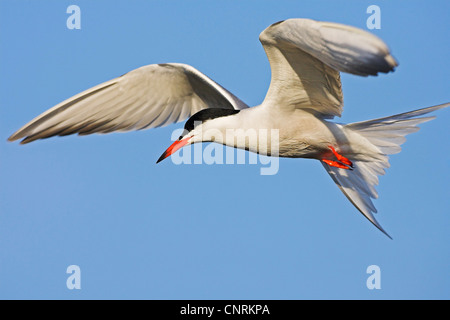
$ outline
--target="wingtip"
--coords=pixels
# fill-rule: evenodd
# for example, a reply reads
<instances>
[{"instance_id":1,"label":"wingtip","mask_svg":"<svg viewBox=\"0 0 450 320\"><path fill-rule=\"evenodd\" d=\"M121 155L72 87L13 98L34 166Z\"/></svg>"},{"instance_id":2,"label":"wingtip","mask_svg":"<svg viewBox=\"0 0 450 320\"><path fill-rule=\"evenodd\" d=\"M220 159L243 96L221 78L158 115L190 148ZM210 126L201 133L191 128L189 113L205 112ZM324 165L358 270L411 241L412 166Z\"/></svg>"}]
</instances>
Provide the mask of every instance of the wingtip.
<instances>
[{"instance_id":1,"label":"wingtip","mask_svg":"<svg viewBox=\"0 0 450 320\"><path fill-rule=\"evenodd\" d=\"M13 142L14 142L20 139L20 137L16 137L13 135L9 137L5 140L10 143ZM19 143L22 144L26 144L22 142L24 141L23 140Z\"/></svg>"},{"instance_id":2,"label":"wingtip","mask_svg":"<svg viewBox=\"0 0 450 320\"><path fill-rule=\"evenodd\" d=\"M9 142L13 142L21 139L26 138L26 136L23 132L22 130L18 130L8 137L7 140ZM22 142L21 143L22 145Z\"/></svg>"},{"instance_id":3,"label":"wingtip","mask_svg":"<svg viewBox=\"0 0 450 320\"><path fill-rule=\"evenodd\" d=\"M359 207L356 207L367 219L368 220L379 230L384 234L390 239L393 240L393 239L383 228L380 224L375 218L372 214L368 214L363 212ZM377 213L377 209L373 210L372 209L372 213Z\"/></svg>"},{"instance_id":4,"label":"wingtip","mask_svg":"<svg viewBox=\"0 0 450 320\"><path fill-rule=\"evenodd\" d=\"M373 221L370 219L368 219L373 225L383 233L390 239L393 240L393 239L381 226L374 218L374 221Z\"/></svg>"},{"instance_id":5,"label":"wingtip","mask_svg":"<svg viewBox=\"0 0 450 320\"><path fill-rule=\"evenodd\" d=\"M17 131L16 133L14 133L7 138L7 141L10 142L16 141L18 139L17 135Z\"/></svg>"},{"instance_id":6,"label":"wingtip","mask_svg":"<svg viewBox=\"0 0 450 320\"><path fill-rule=\"evenodd\" d=\"M378 229L383 232L390 240L393 240L392 236L389 235L384 229L380 228Z\"/></svg>"},{"instance_id":7,"label":"wingtip","mask_svg":"<svg viewBox=\"0 0 450 320\"><path fill-rule=\"evenodd\" d=\"M389 54L389 55L385 57L386 62L390 65L392 69L390 70L393 71L394 71L397 66L398 68L399 64L398 60L396 60L393 56Z\"/></svg>"}]
</instances>

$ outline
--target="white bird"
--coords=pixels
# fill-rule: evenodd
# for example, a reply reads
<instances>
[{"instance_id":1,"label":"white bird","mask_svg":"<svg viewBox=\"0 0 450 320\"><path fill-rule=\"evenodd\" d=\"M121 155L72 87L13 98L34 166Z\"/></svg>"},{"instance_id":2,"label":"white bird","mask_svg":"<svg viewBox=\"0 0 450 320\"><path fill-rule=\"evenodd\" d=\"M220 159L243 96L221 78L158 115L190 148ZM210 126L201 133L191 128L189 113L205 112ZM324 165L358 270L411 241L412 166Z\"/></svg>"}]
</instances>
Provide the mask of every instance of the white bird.
<instances>
[{"instance_id":1,"label":"white bird","mask_svg":"<svg viewBox=\"0 0 450 320\"><path fill-rule=\"evenodd\" d=\"M389 167L388 155L399 152L407 134L417 131L417 125L433 118L420 116L450 105L449 103L378 119L344 125L325 120L341 115L343 107L340 72L363 76L392 72L397 64L384 42L376 36L357 28L340 24L303 19L290 19L272 24L261 33L259 38L266 52L272 71L269 89L262 104L251 108L224 88L191 66L177 63L147 65L87 90L62 102L38 116L12 135L9 140L23 139L21 144L58 135L103 133L151 128L189 119L186 123L183 135L164 152L158 162L172 154L184 146L199 142L214 142L271 156L298 158L310 158L320 160L325 169L344 194L367 219L388 236L372 214L377 211L371 199L378 197L375 187L378 183L378 176L385 173L385 168ZM236 129L277 129L280 138L263 147L259 141L253 143L239 137L244 130ZM201 133L211 129L223 133L222 137L207 137ZM224 138L229 129L235 129L233 139ZM271 154L270 150L278 150L278 154Z\"/></svg>"}]
</instances>

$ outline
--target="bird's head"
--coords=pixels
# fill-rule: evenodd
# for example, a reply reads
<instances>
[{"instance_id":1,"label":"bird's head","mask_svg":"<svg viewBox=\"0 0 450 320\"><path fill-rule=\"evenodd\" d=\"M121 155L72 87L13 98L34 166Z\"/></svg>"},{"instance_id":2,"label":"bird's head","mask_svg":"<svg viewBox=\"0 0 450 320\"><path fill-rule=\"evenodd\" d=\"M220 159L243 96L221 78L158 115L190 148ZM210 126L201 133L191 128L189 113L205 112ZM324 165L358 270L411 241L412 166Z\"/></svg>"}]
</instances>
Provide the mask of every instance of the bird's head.
<instances>
[{"instance_id":1,"label":"bird's head","mask_svg":"<svg viewBox=\"0 0 450 320\"><path fill-rule=\"evenodd\" d=\"M204 134L205 129L212 127L217 129L220 125L220 119L233 115L239 112L239 110L231 109L209 108L208 109L204 109L196 113L186 121L183 134L163 153L156 163L158 163L171 155L183 147L194 143L214 141L209 136Z\"/></svg>"}]
</instances>

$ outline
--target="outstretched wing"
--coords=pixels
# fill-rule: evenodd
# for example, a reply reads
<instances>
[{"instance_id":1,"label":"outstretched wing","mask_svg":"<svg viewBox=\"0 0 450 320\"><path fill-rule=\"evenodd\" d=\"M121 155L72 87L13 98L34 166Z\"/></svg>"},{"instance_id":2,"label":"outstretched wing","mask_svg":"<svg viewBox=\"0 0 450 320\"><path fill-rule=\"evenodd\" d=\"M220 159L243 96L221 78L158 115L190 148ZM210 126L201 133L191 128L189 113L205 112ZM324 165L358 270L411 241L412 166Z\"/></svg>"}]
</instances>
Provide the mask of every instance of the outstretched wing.
<instances>
[{"instance_id":1,"label":"outstretched wing","mask_svg":"<svg viewBox=\"0 0 450 320\"><path fill-rule=\"evenodd\" d=\"M371 162L353 161L353 170L346 170L330 166L322 161L322 164L335 183L349 200L369 221L390 238L392 239L389 234L385 231L372 214L377 212L371 198L378 198L378 194L374 187L378 184L378 175L383 175L387 164L388 167L388 162Z\"/></svg>"},{"instance_id":2,"label":"outstretched wing","mask_svg":"<svg viewBox=\"0 0 450 320\"><path fill-rule=\"evenodd\" d=\"M22 139L22 144L36 140L58 135L104 133L119 131L137 130L161 126L185 120L194 113L206 108L242 109L247 108L246 104L215 82L191 66L183 64L154 64L141 67L112 80L103 83L74 96L64 101L38 116L12 135L8 140L12 141Z\"/></svg>"},{"instance_id":3,"label":"outstretched wing","mask_svg":"<svg viewBox=\"0 0 450 320\"><path fill-rule=\"evenodd\" d=\"M290 19L273 24L263 31L259 37L268 57L272 73L270 87L263 103L280 108L301 108L317 114L324 118L331 118L342 115L343 98L339 71L345 72L361 76L376 75L380 72L386 73L393 70L398 64L391 55L388 48L382 40L372 34L357 28L336 23L322 22L306 19Z\"/></svg>"}]
</instances>

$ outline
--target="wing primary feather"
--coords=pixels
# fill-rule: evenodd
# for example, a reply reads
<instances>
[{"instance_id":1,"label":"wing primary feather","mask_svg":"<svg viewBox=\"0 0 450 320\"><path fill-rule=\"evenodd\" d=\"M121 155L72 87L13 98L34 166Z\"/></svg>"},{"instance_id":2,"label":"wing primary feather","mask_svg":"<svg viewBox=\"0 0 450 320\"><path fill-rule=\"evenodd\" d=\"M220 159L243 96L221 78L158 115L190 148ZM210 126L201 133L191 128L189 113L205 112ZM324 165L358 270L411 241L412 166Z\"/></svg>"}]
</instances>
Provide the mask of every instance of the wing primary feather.
<instances>
[{"instance_id":1,"label":"wing primary feather","mask_svg":"<svg viewBox=\"0 0 450 320\"><path fill-rule=\"evenodd\" d=\"M157 64L140 67L121 76L82 92L62 102L38 116L9 137L9 141L22 139L21 144L58 135L63 136L76 133L83 135L94 133L107 133L115 131L122 131L136 130L153 127L157 127L184 120L198 111L207 108L221 108L237 110L249 107L220 85L196 69L186 64L175 63Z\"/></svg>"},{"instance_id":2,"label":"wing primary feather","mask_svg":"<svg viewBox=\"0 0 450 320\"><path fill-rule=\"evenodd\" d=\"M116 81L105 85L97 89L91 91L81 96L74 99L72 98L66 103L62 105L54 107L41 115L34 120L33 120L8 138L9 141L14 141L18 139L22 138L28 135L28 132L32 131L35 128L49 119L66 110L72 106L95 94L108 88L115 85Z\"/></svg>"},{"instance_id":3,"label":"wing primary feather","mask_svg":"<svg viewBox=\"0 0 450 320\"><path fill-rule=\"evenodd\" d=\"M310 111L325 119L329 119L341 115L343 108L343 97L339 73L344 72L361 76L375 76L379 73L386 73L394 70L398 64L390 54L389 50L385 43L373 34L357 28L336 23L322 22L309 19L289 19L271 25L260 34L260 39L269 60L272 73L270 87L262 104L275 108L290 110L295 108Z\"/></svg>"}]
</instances>

